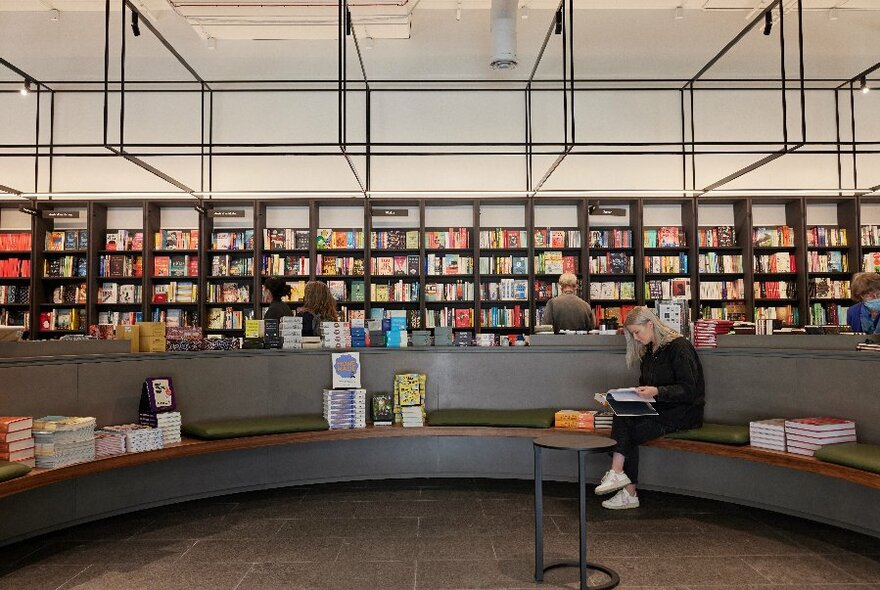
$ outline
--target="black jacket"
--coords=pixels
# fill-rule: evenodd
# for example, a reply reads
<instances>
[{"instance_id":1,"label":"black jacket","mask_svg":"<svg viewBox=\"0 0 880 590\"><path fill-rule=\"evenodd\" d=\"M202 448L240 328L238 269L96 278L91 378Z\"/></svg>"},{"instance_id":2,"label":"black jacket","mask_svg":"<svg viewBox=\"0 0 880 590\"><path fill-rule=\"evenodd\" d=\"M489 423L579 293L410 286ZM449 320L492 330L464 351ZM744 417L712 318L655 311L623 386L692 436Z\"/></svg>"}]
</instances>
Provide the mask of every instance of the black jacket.
<instances>
[{"instance_id":1,"label":"black jacket","mask_svg":"<svg viewBox=\"0 0 880 590\"><path fill-rule=\"evenodd\" d=\"M695 349L687 339L682 336L655 350L648 346L641 363L640 385L657 386L659 391L654 405L659 414L657 420L678 430L696 428L702 425L705 394L703 370Z\"/></svg>"},{"instance_id":2,"label":"black jacket","mask_svg":"<svg viewBox=\"0 0 880 590\"><path fill-rule=\"evenodd\" d=\"M293 312L287 303L283 301L273 301L268 307L263 315L263 319L278 319L289 316L293 316Z\"/></svg>"}]
</instances>

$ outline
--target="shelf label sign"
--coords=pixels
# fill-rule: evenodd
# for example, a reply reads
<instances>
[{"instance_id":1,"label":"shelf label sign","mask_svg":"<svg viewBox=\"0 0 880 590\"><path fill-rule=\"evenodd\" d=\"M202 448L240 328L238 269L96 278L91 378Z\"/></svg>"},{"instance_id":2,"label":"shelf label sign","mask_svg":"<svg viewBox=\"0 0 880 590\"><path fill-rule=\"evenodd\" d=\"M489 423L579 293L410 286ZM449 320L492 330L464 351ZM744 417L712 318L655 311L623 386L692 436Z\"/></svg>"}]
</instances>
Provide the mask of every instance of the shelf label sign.
<instances>
[{"instance_id":1,"label":"shelf label sign","mask_svg":"<svg viewBox=\"0 0 880 590\"><path fill-rule=\"evenodd\" d=\"M244 210L234 209L209 209L209 217L220 218L244 218Z\"/></svg>"},{"instance_id":2,"label":"shelf label sign","mask_svg":"<svg viewBox=\"0 0 880 590\"><path fill-rule=\"evenodd\" d=\"M45 219L74 219L80 217L80 211L64 211L46 210L42 210L42 217Z\"/></svg>"},{"instance_id":3,"label":"shelf label sign","mask_svg":"<svg viewBox=\"0 0 880 590\"><path fill-rule=\"evenodd\" d=\"M407 209L381 208L383 207L374 207L370 210L373 217L407 217L409 213Z\"/></svg>"}]
</instances>

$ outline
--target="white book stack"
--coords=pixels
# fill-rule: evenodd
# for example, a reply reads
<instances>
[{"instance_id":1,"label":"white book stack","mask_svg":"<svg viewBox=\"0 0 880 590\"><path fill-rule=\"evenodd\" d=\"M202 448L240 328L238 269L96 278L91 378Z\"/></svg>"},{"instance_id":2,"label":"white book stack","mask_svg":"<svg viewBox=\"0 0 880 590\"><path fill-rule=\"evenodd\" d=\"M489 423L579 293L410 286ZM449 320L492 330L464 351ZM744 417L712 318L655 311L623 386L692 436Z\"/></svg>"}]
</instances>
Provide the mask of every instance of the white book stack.
<instances>
[{"instance_id":1,"label":"white book stack","mask_svg":"<svg viewBox=\"0 0 880 590\"><path fill-rule=\"evenodd\" d=\"M126 453L126 437L124 433L102 430L95 431L95 458L103 458Z\"/></svg>"},{"instance_id":2,"label":"white book stack","mask_svg":"<svg viewBox=\"0 0 880 590\"><path fill-rule=\"evenodd\" d=\"M335 349L342 348L351 348L351 325L347 322L322 322L322 343L325 348L331 348Z\"/></svg>"},{"instance_id":3,"label":"white book stack","mask_svg":"<svg viewBox=\"0 0 880 590\"><path fill-rule=\"evenodd\" d=\"M56 468L94 460L95 456L94 431L96 420L92 417L79 417L47 416L34 421L33 425L35 464L39 468Z\"/></svg>"},{"instance_id":4,"label":"white book stack","mask_svg":"<svg viewBox=\"0 0 880 590\"><path fill-rule=\"evenodd\" d=\"M853 442L857 442L855 423L849 420L825 417L789 419L785 423L786 447L788 452L793 453L812 456L820 448L827 445Z\"/></svg>"},{"instance_id":5,"label":"white book stack","mask_svg":"<svg viewBox=\"0 0 880 590\"><path fill-rule=\"evenodd\" d=\"M750 422L750 445L757 448L779 451L786 451L785 419L766 419L768 420L754 421Z\"/></svg>"},{"instance_id":6,"label":"white book stack","mask_svg":"<svg viewBox=\"0 0 880 590\"><path fill-rule=\"evenodd\" d=\"M350 429L366 427L366 389L324 389L323 394L323 414L329 425L330 429Z\"/></svg>"},{"instance_id":7,"label":"white book stack","mask_svg":"<svg viewBox=\"0 0 880 590\"><path fill-rule=\"evenodd\" d=\"M598 412L594 417L594 428L599 429L611 429L613 420L613 413L609 412Z\"/></svg>"},{"instance_id":8,"label":"white book stack","mask_svg":"<svg viewBox=\"0 0 880 590\"><path fill-rule=\"evenodd\" d=\"M282 349L299 349L303 348L303 338L302 334L303 326L303 318L300 316L287 316L281 318L279 334L282 339Z\"/></svg>"},{"instance_id":9,"label":"white book stack","mask_svg":"<svg viewBox=\"0 0 880 590\"><path fill-rule=\"evenodd\" d=\"M302 349L322 349L322 341L321 337L317 336L311 336L313 337L306 336L302 336Z\"/></svg>"},{"instance_id":10,"label":"white book stack","mask_svg":"<svg viewBox=\"0 0 880 590\"><path fill-rule=\"evenodd\" d=\"M405 406L401 408L402 423L403 427L420 427L424 426L424 415L423 408L420 404L416 406Z\"/></svg>"},{"instance_id":11,"label":"white book stack","mask_svg":"<svg viewBox=\"0 0 880 590\"><path fill-rule=\"evenodd\" d=\"M180 412L175 411L171 412L162 412L154 414L148 413L139 413L139 424L159 429L162 433L164 446L181 442L181 431L182 421Z\"/></svg>"},{"instance_id":12,"label":"white book stack","mask_svg":"<svg viewBox=\"0 0 880 590\"><path fill-rule=\"evenodd\" d=\"M143 452L162 449L164 445L162 431L158 429L139 424L126 424L105 427L105 430L124 433L126 437L126 453L132 453Z\"/></svg>"}]
</instances>

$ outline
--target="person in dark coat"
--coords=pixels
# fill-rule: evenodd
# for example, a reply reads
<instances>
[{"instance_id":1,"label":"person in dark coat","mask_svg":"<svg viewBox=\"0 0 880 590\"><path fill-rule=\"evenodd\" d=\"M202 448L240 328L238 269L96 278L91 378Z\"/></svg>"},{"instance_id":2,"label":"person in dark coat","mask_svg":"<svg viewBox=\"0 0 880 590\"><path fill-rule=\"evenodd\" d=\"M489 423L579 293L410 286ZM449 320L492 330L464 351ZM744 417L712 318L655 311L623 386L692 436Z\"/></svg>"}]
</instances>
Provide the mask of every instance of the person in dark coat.
<instances>
[{"instance_id":1,"label":"person in dark coat","mask_svg":"<svg viewBox=\"0 0 880 590\"><path fill-rule=\"evenodd\" d=\"M279 278L275 277L268 277L263 283L264 294L269 303L268 307L264 313L263 319L278 319L288 316L293 316L293 311L283 299L285 297L289 297L291 293L291 287Z\"/></svg>"},{"instance_id":2,"label":"person in dark coat","mask_svg":"<svg viewBox=\"0 0 880 590\"><path fill-rule=\"evenodd\" d=\"M614 416L611 436L616 442L613 452L611 469L605 474L595 492L600 495L617 491L616 495L602 503L603 507L610 509L638 508L639 504L636 488L638 477L639 445L675 431L697 428L702 425L705 394L703 370L695 349L687 339L662 322L648 307L635 307L627 316L624 323L627 346L627 363L631 368L640 363L639 387L634 388L641 398L653 402L658 416Z\"/></svg>"}]
</instances>

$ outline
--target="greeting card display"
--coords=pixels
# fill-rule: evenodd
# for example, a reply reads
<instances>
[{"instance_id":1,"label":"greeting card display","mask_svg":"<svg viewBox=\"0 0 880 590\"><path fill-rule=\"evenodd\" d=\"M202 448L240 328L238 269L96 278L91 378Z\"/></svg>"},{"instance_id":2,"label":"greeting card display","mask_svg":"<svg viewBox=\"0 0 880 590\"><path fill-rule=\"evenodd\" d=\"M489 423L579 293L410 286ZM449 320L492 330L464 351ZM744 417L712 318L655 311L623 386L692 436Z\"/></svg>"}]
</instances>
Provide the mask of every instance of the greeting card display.
<instances>
[{"instance_id":1,"label":"greeting card display","mask_svg":"<svg viewBox=\"0 0 880 590\"><path fill-rule=\"evenodd\" d=\"M150 413L154 414L162 412L167 412L176 410L176 399L173 387L171 377L156 377L146 379L142 387L142 393L140 403L140 412Z\"/></svg>"}]
</instances>

